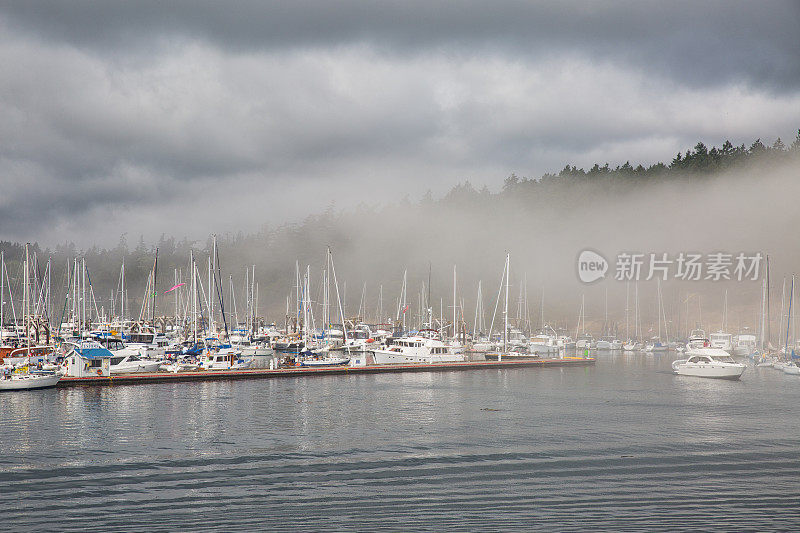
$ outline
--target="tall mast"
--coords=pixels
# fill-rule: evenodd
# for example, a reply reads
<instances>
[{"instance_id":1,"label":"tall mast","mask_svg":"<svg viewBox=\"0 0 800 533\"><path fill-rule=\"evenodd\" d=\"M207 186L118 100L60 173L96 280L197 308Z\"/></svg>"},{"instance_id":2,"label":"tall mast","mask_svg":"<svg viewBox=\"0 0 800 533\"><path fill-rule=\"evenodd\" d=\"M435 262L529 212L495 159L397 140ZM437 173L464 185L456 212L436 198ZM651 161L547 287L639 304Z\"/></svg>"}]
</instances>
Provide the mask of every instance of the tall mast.
<instances>
[{"instance_id":1,"label":"tall mast","mask_svg":"<svg viewBox=\"0 0 800 533\"><path fill-rule=\"evenodd\" d=\"M767 332L766 336L767 348L771 342L771 335L770 312L770 278L769 259L769 255L766 255L766 332Z\"/></svg>"},{"instance_id":2,"label":"tall mast","mask_svg":"<svg viewBox=\"0 0 800 533\"><path fill-rule=\"evenodd\" d=\"M722 324L722 331L727 332L727 309L728 297L728 293L727 289L725 290L724 299L723 313Z\"/></svg>"},{"instance_id":3,"label":"tall mast","mask_svg":"<svg viewBox=\"0 0 800 533\"><path fill-rule=\"evenodd\" d=\"M153 327L155 328L155 320L156 316L157 302L156 298L158 293L156 287L156 283L158 264L158 248L156 248L153 269L152 299L152 316L151 318Z\"/></svg>"},{"instance_id":4,"label":"tall mast","mask_svg":"<svg viewBox=\"0 0 800 533\"><path fill-rule=\"evenodd\" d=\"M639 319L639 309L638 286L638 281L635 281L635 308L634 312L635 326L635 336L637 341L640 340L641 335Z\"/></svg>"},{"instance_id":5,"label":"tall mast","mask_svg":"<svg viewBox=\"0 0 800 533\"><path fill-rule=\"evenodd\" d=\"M455 339L457 330L456 324L457 318L457 279L456 266L454 263L453 272L453 339Z\"/></svg>"},{"instance_id":6,"label":"tall mast","mask_svg":"<svg viewBox=\"0 0 800 533\"><path fill-rule=\"evenodd\" d=\"M2 345L3 330L4 324L4 303L5 305L4 296L4 276L3 274L5 269L4 258L4 252L0 250L0 345Z\"/></svg>"},{"instance_id":7,"label":"tall mast","mask_svg":"<svg viewBox=\"0 0 800 533\"><path fill-rule=\"evenodd\" d=\"M122 260L121 273L121 285L120 304L121 310L120 312L121 322L124 327L125 313L125 301L124 303L125 297L125 269L124 256Z\"/></svg>"},{"instance_id":8,"label":"tall mast","mask_svg":"<svg viewBox=\"0 0 800 533\"><path fill-rule=\"evenodd\" d=\"M473 338L477 335L481 326L479 323L479 314L482 313L482 293L481 280L479 280L478 287L476 302L475 318L473 328Z\"/></svg>"},{"instance_id":9,"label":"tall mast","mask_svg":"<svg viewBox=\"0 0 800 533\"><path fill-rule=\"evenodd\" d=\"M407 270L405 268L403 278L402 295L402 299L401 303L402 307L402 318L403 334L406 330L406 318L407 296Z\"/></svg>"},{"instance_id":10,"label":"tall mast","mask_svg":"<svg viewBox=\"0 0 800 533\"><path fill-rule=\"evenodd\" d=\"M506 280L505 287L505 297L504 320L503 350L504 353L507 352L508 322L508 303L509 287L510 253L507 253L506 263L505 268L505 276Z\"/></svg>"},{"instance_id":11,"label":"tall mast","mask_svg":"<svg viewBox=\"0 0 800 533\"><path fill-rule=\"evenodd\" d=\"M657 294L658 300L657 311L657 315L658 331L659 343L661 340L661 297L660 282L660 278L657 278Z\"/></svg>"},{"instance_id":12,"label":"tall mast","mask_svg":"<svg viewBox=\"0 0 800 533\"><path fill-rule=\"evenodd\" d=\"M792 277L790 293L788 309L787 316L785 344L784 354L788 360L791 360L791 355L788 349L789 333L789 329L791 320L792 306L794 283L794 274Z\"/></svg>"},{"instance_id":13,"label":"tall mast","mask_svg":"<svg viewBox=\"0 0 800 533\"><path fill-rule=\"evenodd\" d=\"M296 260L296 278L295 282L296 296L295 309L296 313L295 328L295 333L299 332L300 322L300 279L299 262L300 261Z\"/></svg>"},{"instance_id":14,"label":"tall mast","mask_svg":"<svg viewBox=\"0 0 800 533\"><path fill-rule=\"evenodd\" d=\"M331 271L333 275L334 285L336 290L340 316L342 323L343 338L346 345L347 341L348 343L347 331L345 323L343 304L339 294L338 283L336 276L335 269L330 248L328 248L328 252L330 261Z\"/></svg>"},{"instance_id":15,"label":"tall mast","mask_svg":"<svg viewBox=\"0 0 800 533\"><path fill-rule=\"evenodd\" d=\"M197 318L197 300L198 296L197 291L197 270L193 252L191 249L190 254L190 260L192 272L192 283L191 287L192 307L192 324L194 344L197 345L197 331L198 327Z\"/></svg>"},{"instance_id":16,"label":"tall mast","mask_svg":"<svg viewBox=\"0 0 800 533\"><path fill-rule=\"evenodd\" d=\"M81 299L82 321L81 320L82 327L81 338L83 335L83 330L87 329L86 316L86 268L85 257L83 257L81 265L82 263L81 286Z\"/></svg>"},{"instance_id":17,"label":"tall mast","mask_svg":"<svg viewBox=\"0 0 800 533\"><path fill-rule=\"evenodd\" d=\"M626 281L626 302L625 311L626 329L626 333L625 335L626 341L630 339L629 330L629 281Z\"/></svg>"},{"instance_id":18,"label":"tall mast","mask_svg":"<svg viewBox=\"0 0 800 533\"><path fill-rule=\"evenodd\" d=\"M23 301L23 323L25 330L27 352L27 356L30 357L30 331L28 322L29 318L29 260L29 254L28 243L26 243L25 248L24 276Z\"/></svg>"},{"instance_id":19,"label":"tall mast","mask_svg":"<svg viewBox=\"0 0 800 533\"><path fill-rule=\"evenodd\" d=\"M207 301L208 321L207 327L214 336L216 333L216 329L213 320L213 306L212 283L212 261L211 256L209 256L207 265L208 267L208 292L206 297Z\"/></svg>"}]
</instances>

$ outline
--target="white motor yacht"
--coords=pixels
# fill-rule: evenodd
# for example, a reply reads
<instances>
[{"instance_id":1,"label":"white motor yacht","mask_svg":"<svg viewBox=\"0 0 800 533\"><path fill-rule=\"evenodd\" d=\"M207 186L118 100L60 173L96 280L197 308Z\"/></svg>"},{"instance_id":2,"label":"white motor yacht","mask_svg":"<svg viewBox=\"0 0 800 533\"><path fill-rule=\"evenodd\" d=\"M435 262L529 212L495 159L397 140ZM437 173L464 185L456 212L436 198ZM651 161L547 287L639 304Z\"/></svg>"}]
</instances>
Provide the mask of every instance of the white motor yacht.
<instances>
[{"instance_id":1,"label":"white motor yacht","mask_svg":"<svg viewBox=\"0 0 800 533\"><path fill-rule=\"evenodd\" d=\"M241 354L235 350L230 348L224 348L216 352L210 352L203 358L199 362L199 368L206 370L243 370L251 367L251 361L246 359L241 358Z\"/></svg>"},{"instance_id":2,"label":"white motor yacht","mask_svg":"<svg viewBox=\"0 0 800 533\"><path fill-rule=\"evenodd\" d=\"M523 346L516 346L508 348L510 349L506 352L493 352L485 354L485 360L506 361L516 361L533 360L541 358L539 354L530 350Z\"/></svg>"},{"instance_id":3,"label":"white motor yacht","mask_svg":"<svg viewBox=\"0 0 800 533\"><path fill-rule=\"evenodd\" d=\"M744 333L744 332L737 335L736 342L733 348L733 356L747 357L751 356L757 350L757 340L756 335L749 333Z\"/></svg>"},{"instance_id":4,"label":"white motor yacht","mask_svg":"<svg viewBox=\"0 0 800 533\"><path fill-rule=\"evenodd\" d=\"M783 362L781 369L785 374L796 375L800 375L800 367L793 361Z\"/></svg>"},{"instance_id":5,"label":"white motor yacht","mask_svg":"<svg viewBox=\"0 0 800 533\"><path fill-rule=\"evenodd\" d=\"M744 364L735 362L733 358L726 351L716 348L705 347L687 349L687 359L677 360L672 363L672 367L675 373L679 375L736 380L740 378L746 368Z\"/></svg>"},{"instance_id":6,"label":"white motor yacht","mask_svg":"<svg viewBox=\"0 0 800 533\"><path fill-rule=\"evenodd\" d=\"M686 346L687 351L691 349L698 348L709 347L710 344L708 339L704 330L700 329L695 329L690 332L689 339Z\"/></svg>"},{"instance_id":7,"label":"white motor yacht","mask_svg":"<svg viewBox=\"0 0 800 533\"><path fill-rule=\"evenodd\" d=\"M731 334L720 331L711 334L710 339L710 347L721 349L727 352L732 355L733 353L733 337Z\"/></svg>"},{"instance_id":8,"label":"white motor yacht","mask_svg":"<svg viewBox=\"0 0 800 533\"><path fill-rule=\"evenodd\" d=\"M115 375L156 372L163 363L163 361L152 360L143 358L134 353L124 355L114 354L110 361L110 374Z\"/></svg>"},{"instance_id":9,"label":"white motor yacht","mask_svg":"<svg viewBox=\"0 0 800 533\"><path fill-rule=\"evenodd\" d=\"M546 356L557 355L559 352L559 346L557 338L544 332L531 336L528 346L528 352L541 356Z\"/></svg>"},{"instance_id":10,"label":"white motor yacht","mask_svg":"<svg viewBox=\"0 0 800 533\"><path fill-rule=\"evenodd\" d=\"M591 334L586 333L582 333L577 337L576 346L577 349L582 349L593 348L594 340Z\"/></svg>"},{"instance_id":11,"label":"white motor yacht","mask_svg":"<svg viewBox=\"0 0 800 533\"><path fill-rule=\"evenodd\" d=\"M437 339L420 336L413 336L396 339L389 345L373 351L375 364L432 363L455 362L465 361L465 355L461 353L456 353L454 348Z\"/></svg>"}]
</instances>

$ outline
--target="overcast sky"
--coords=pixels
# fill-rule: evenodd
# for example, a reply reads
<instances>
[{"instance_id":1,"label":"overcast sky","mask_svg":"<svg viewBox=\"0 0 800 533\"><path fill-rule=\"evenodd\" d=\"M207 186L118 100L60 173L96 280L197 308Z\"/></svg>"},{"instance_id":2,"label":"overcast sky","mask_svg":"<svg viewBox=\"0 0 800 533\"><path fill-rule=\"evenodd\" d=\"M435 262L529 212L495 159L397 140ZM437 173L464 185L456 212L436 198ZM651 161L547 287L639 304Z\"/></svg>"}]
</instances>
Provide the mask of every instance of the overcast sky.
<instances>
[{"instance_id":1,"label":"overcast sky","mask_svg":"<svg viewBox=\"0 0 800 533\"><path fill-rule=\"evenodd\" d=\"M800 125L800 2L549 2L315 1L190 2L36 1L0 2L0 238L25 241L115 244L121 233L153 240L163 233L201 238L212 232L257 231L262 225L297 220L331 204L342 209L360 202L390 202L395 197L419 198L430 188L436 195L465 180L497 190L511 172L531 177L560 170L566 164L662 162L699 141L718 145L728 137L737 144L780 137L790 143Z\"/></svg>"}]
</instances>

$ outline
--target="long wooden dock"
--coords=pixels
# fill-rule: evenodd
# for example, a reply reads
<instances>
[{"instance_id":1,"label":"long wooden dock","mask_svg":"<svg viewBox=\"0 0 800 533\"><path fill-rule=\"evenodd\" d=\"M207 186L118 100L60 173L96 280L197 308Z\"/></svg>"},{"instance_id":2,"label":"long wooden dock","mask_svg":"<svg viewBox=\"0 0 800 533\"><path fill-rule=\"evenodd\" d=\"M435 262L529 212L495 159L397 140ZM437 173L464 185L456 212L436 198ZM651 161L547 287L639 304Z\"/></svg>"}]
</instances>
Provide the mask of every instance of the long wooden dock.
<instances>
[{"instance_id":1,"label":"long wooden dock","mask_svg":"<svg viewBox=\"0 0 800 533\"><path fill-rule=\"evenodd\" d=\"M488 369L507 369L537 367L565 367L594 365L595 358L566 357L558 359L543 359L519 361L475 361L428 364L406 364L329 367L322 368L296 367L273 369L261 369L226 371L201 371L170 373L164 372L152 373L130 374L107 377L64 377L58 382L57 387L92 386L100 386L216 380L266 379L271 378L386 373L407 372L443 372Z\"/></svg>"}]
</instances>

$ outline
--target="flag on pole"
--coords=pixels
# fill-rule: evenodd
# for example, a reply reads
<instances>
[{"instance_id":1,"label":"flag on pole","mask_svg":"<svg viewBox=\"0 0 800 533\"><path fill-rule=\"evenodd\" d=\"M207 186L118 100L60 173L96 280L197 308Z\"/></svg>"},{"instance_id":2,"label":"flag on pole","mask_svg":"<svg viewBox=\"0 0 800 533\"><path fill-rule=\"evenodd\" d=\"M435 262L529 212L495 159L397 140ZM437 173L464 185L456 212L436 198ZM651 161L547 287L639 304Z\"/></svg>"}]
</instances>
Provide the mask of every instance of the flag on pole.
<instances>
[{"instance_id":1,"label":"flag on pole","mask_svg":"<svg viewBox=\"0 0 800 533\"><path fill-rule=\"evenodd\" d=\"M409 305L406 305L404 309L402 311L403 315L409 308Z\"/></svg>"},{"instance_id":2,"label":"flag on pole","mask_svg":"<svg viewBox=\"0 0 800 533\"><path fill-rule=\"evenodd\" d=\"M181 283L176 285L164 292L164 294L166 294L176 289L177 288L182 286L186 284L185 283Z\"/></svg>"}]
</instances>

